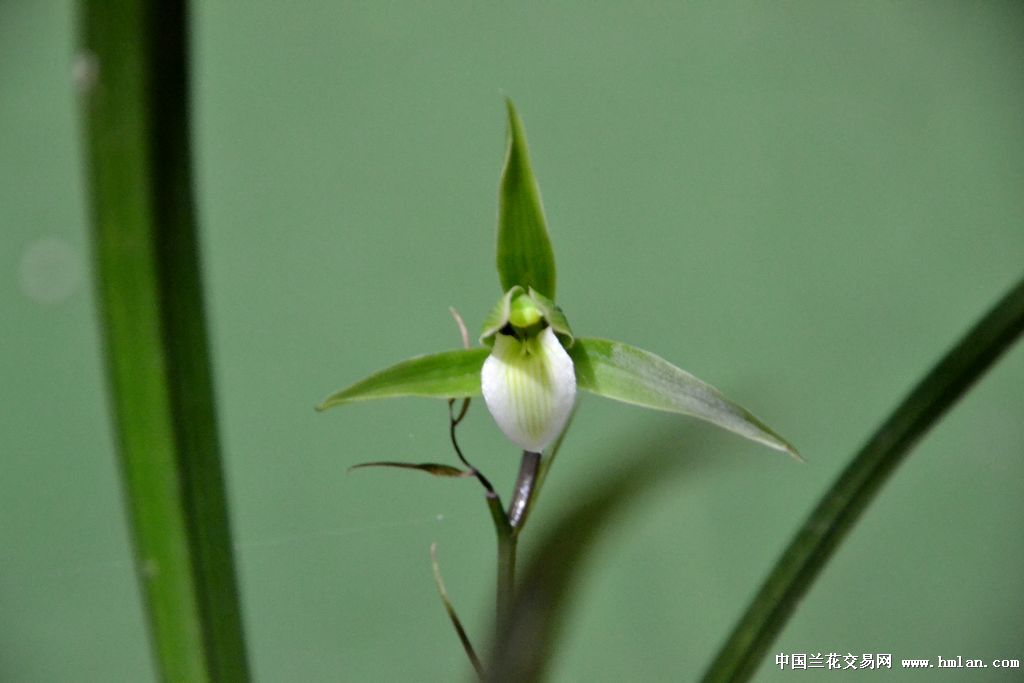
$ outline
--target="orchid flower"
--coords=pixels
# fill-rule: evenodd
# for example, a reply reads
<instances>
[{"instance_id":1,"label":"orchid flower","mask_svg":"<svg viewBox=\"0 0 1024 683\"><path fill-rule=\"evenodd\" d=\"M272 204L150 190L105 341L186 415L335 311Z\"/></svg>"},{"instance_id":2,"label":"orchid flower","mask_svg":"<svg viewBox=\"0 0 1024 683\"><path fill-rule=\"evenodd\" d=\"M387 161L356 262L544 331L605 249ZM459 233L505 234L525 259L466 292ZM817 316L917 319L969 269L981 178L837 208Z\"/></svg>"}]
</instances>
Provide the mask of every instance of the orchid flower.
<instances>
[{"instance_id":1,"label":"orchid flower","mask_svg":"<svg viewBox=\"0 0 1024 683\"><path fill-rule=\"evenodd\" d=\"M453 400L481 395L500 430L526 452L542 453L559 437L573 410L578 390L652 409L690 415L712 423L767 446L799 457L795 449L748 411L725 398L718 390L652 353L620 342L574 336L563 312L555 303L555 262L537 184L531 168L522 121L509 100L507 150L499 188L499 213L497 233L497 267L503 295L484 323L480 340L484 348L457 350L411 358L372 375L326 398L317 409L363 400L404 396L421 396Z\"/></svg>"}]
</instances>

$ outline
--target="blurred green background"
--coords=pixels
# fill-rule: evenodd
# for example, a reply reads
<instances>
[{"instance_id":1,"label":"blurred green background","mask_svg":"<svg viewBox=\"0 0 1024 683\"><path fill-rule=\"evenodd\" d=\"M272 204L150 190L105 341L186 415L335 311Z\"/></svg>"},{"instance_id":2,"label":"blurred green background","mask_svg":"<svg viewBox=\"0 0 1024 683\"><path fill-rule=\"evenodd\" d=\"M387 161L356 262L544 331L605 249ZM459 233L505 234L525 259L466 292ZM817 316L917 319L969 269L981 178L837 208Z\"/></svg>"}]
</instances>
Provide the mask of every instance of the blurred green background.
<instances>
[{"instance_id":1,"label":"blurred green background","mask_svg":"<svg viewBox=\"0 0 1024 683\"><path fill-rule=\"evenodd\" d=\"M558 260L560 301L578 334L616 338L650 349L718 386L792 440L810 461L805 466L707 426L586 397L524 540L524 552L565 503L652 433L675 433L678 454L701 464L699 477L659 488L606 535L577 593L552 677L557 681L692 680L703 669L793 531L862 440L956 338L1022 273L1024 245L1024 5L1014 2L709 4L653 3L263 3L196 3L193 19L195 151L210 325L229 491L251 658L259 681L451 681L468 669L433 588L427 549L436 540L449 591L480 648L486 643L493 600L493 534L477 486L401 472L344 470L371 459L450 460L444 403L412 399L313 413L318 399L371 371L407 356L459 345L446 306L455 305L474 329L500 293L493 265L496 189L504 142L503 93L514 98L525 120ZM122 506L101 365L72 68L76 41L73 3L2 0L0 4L0 392L0 681L152 681L152 672ZM922 444L895 476L804 602L772 652L889 653L898 658L1024 656L1024 349L1016 348ZM506 491L519 461L478 402L463 432L464 449ZM1023 673L988 669L969 680L1022 680ZM789 680L768 659L758 680ZM904 680L895 670L860 674L873 680ZM932 671L928 677L964 681L964 671Z\"/></svg>"}]
</instances>

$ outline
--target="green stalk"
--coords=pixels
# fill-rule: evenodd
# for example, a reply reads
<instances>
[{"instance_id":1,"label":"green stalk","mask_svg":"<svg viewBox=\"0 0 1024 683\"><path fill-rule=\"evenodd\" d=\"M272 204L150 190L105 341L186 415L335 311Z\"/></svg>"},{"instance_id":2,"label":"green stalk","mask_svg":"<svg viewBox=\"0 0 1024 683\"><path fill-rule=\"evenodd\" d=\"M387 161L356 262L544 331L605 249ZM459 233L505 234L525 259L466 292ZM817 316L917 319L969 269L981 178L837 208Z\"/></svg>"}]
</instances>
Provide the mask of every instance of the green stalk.
<instances>
[{"instance_id":1,"label":"green stalk","mask_svg":"<svg viewBox=\"0 0 1024 683\"><path fill-rule=\"evenodd\" d=\"M822 499L780 558L705 675L704 681L745 681L751 678L761 663L765 653L795 608L843 539L885 482L915 444L1024 331L1024 283L1023 279L995 305L954 348L938 363L864 446Z\"/></svg>"},{"instance_id":2,"label":"green stalk","mask_svg":"<svg viewBox=\"0 0 1024 683\"><path fill-rule=\"evenodd\" d=\"M158 673L166 681L242 681L248 679L238 592L235 581L226 498L221 467L204 315L192 190L188 119L186 8L183 3L140 0L84 0L80 13L83 47L77 68L82 99L93 233L96 285L127 508L130 514L138 577L143 591Z\"/></svg>"},{"instance_id":3,"label":"green stalk","mask_svg":"<svg viewBox=\"0 0 1024 683\"><path fill-rule=\"evenodd\" d=\"M517 538L503 508L499 496L489 491L486 498L495 528L497 540L496 616L496 621L499 629L507 621L514 597Z\"/></svg>"},{"instance_id":4,"label":"green stalk","mask_svg":"<svg viewBox=\"0 0 1024 683\"><path fill-rule=\"evenodd\" d=\"M526 522L534 500L538 473L542 454L524 450L514 492L507 514L502 508L500 500L496 495L488 495L488 504L491 511L497 538L497 624L499 629L504 627L515 598L515 581L516 559L519 534Z\"/></svg>"}]
</instances>

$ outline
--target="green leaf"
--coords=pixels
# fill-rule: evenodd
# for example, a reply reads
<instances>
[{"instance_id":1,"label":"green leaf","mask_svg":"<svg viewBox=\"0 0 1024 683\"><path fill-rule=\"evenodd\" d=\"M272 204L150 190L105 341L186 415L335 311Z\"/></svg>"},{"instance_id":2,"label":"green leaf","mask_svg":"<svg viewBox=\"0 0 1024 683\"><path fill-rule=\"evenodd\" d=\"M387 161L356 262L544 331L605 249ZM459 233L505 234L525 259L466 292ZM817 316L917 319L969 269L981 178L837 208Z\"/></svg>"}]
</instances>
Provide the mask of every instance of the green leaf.
<instances>
[{"instance_id":1,"label":"green leaf","mask_svg":"<svg viewBox=\"0 0 1024 683\"><path fill-rule=\"evenodd\" d=\"M435 463L409 463L394 461L379 461L375 462L360 463L349 468L349 471L366 468L392 468L416 470L425 472L434 476L454 478L461 478L473 476L472 472L467 471L447 465Z\"/></svg>"},{"instance_id":2,"label":"green leaf","mask_svg":"<svg viewBox=\"0 0 1024 683\"><path fill-rule=\"evenodd\" d=\"M143 595L157 678L166 681L246 681L248 671L218 438L211 366L203 307L198 231L195 218L190 155L186 3L127 0L115 3L93 0L81 3L79 14L83 43L78 52L92 60L93 71L80 86L96 286L122 482L130 520L136 571Z\"/></svg>"},{"instance_id":3,"label":"green leaf","mask_svg":"<svg viewBox=\"0 0 1024 683\"><path fill-rule=\"evenodd\" d=\"M618 342L599 339L579 339L569 351L574 363L579 388L601 396L654 409L693 416L775 449L788 452L799 459L799 455L793 447L748 411L725 398L718 390L652 353Z\"/></svg>"},{"instance_id":4,"label":"green leaf","mask_svg":"<svg viewBox=\"0 0 1024 683\"><path fill-rule=\"evenodd\" d=\"M531 287L550 299L555 299L556 275L554 257L546 225L539 189L530 164L524 128L511 100L507 100L508 119L507 151L499 189L499 209L497 243L497 265L502 289L507 291L517 284L527 290Z\"/></svg>"},{"instance_id":5,"label":"green leaf","mask_svg":"<svg viewBox=\"0 0 1024 683\"><path fill-rule=\"evenodd\" d=\"M333 394L317 406L317 410L324 410L333 406L357 401L405 396L417 396L448 399L471 397L480 393L481 369L489 353L489 349L462 349L440 353L414 357L373 374L365 379Z\"/></svg>"}]
</instances>

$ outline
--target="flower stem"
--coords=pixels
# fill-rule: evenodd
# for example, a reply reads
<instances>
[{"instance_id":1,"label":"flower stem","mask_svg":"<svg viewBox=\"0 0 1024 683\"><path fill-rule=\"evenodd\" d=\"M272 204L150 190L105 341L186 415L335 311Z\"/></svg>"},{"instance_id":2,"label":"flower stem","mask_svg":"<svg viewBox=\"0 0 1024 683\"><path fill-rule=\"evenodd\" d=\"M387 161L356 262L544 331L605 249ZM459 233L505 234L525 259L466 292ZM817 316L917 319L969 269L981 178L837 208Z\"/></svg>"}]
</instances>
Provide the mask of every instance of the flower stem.
<instances>
[{"instance_id":1,"label":"flower stem","mask_svg":"<svg viewBox=\"0 0 1024 683\"><path fill-rule=\"evenodd\" d=\"M497 540L496 618L499 629L507 620L514 595L514 591L517 537L504 510L499 497L494 492L487 492L486 499L491 513L495 528Z\"/></svg>"},{"instance_id":2,"label":"flower stem","mask_svg":"<svg viewBox=\"0 0 1024 683\"><path fill-rule=\"evenodd\" d=\"M509 505L507 517L515 535L517 535L525 524L537 490L538 476L540 472L541 454L524 450L512 500Z\"/></svg>"},{"instance_id":3,"label":"flower stem","mask_svg":"<svg viewBox=\"0 0 1024 683\"><path fill-rule=\"evenodd\" d=\"M495 526L497 538L497 600L496 617L499 630L503 627L507 620L515 595L515 571L518 536L526 522L535 497L536 485L540 470L541 454L529 451L524 451L514 493L507 513L503 510L500 500L496 494L488 493L487 499Z\"/></svg>"}]
</instances>

